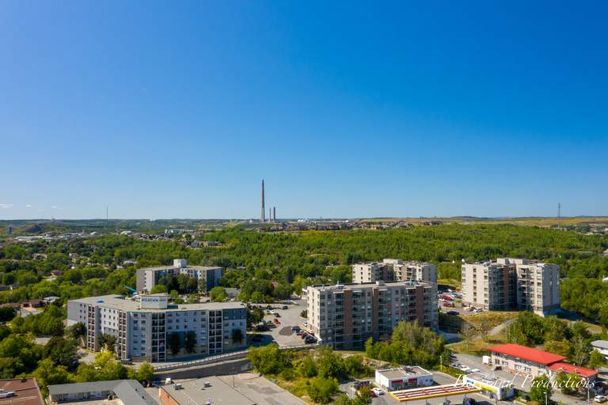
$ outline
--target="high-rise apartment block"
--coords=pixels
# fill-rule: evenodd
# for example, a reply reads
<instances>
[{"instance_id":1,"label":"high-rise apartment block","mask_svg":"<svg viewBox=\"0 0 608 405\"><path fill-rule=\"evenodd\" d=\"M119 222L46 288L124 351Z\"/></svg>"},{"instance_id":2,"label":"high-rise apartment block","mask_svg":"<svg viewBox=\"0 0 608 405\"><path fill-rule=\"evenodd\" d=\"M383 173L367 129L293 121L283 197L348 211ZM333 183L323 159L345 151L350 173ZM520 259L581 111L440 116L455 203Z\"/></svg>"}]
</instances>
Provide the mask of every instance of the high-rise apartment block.
<instances>
[{"instance_id":1,"label":"high-rise apartment block","mask_svg":"<svg viewBox=\"0 0 608 405\"><path fill-rule=\"evenodd\" d=\"M185 259L174 259L172 266L162 266L138 269L136 272L136 287L138 292L146 293L150 293L154 287L158 283L161 278L169 276L175 277L181 274L194 278L198 281L199 290L203 292L208 291L214 287L219 285L219 281L224 274L224 267L189 266Z\"/></svg>"},{"instance_id":2,"label":"high-rise apartment block","mask_svg":"<svg viewBox=\"0 0 608 405\"><path fill-rule=\"evenodd\" d=\"M308 326L321 343L338 348L361 347L370 336L376 339L388 337L399 321L415 321L424 326L437 329L438 317L436 287L430 284L413 281L384 283L380 280L375 283L322 286L311 286L307 288L308 306Z\"/></svg>"},{"instance_id":3,"label":"high-rise apartment block","mask_svg":"<svg viewBox=\"0 0 608 405\"><path fill-rule=\"evenodd\" d=\"M500 258L493 262L491 261L481 263L463 264L461 276L463 297L463 302L489 310L506 310L513 309L530 310L540 315L545 315L555 312L560 306L559 274L560 270L558 265L532 261L525 259Z\"/></svg>"},{"instance_id":4,"label":"high-rise apartment block","mask_svg":"<svg viewBox=\"0 0 608 405\"><path fill-rule=\"evenodd\" d=\"M181 349L177 356L184 353L186 334L194 331L194 353L207 355L218 354L244 347L246 339L246 322L247 314L246 307L241 303L236 302L177 305L169 304L167 294L142 295L138 300L125 298L118 295L113 295L83 298L68 301L67 326L80 322L86 326L86 347L91 351L100 351L100 337L104 335L116 337L116 354L122 360L139 359L155 362L166 361L171 352L170 346L173 333L179 337Z\"/></svg>"},{"instance_id":5,"label":"high-rise apartment block","mask_svg":"<svg viewBox=\"0 0 608 405\"><path fill-rule=\"evenodd\" d=\"M372 283L378 281L383 281L387 282L394 281L419 281L433 284L437 283L436 266L430 263L414 261L404 261L397 259L385 259L381 262L374 262L354 264L352 267L352 279L353 283Z\"/></svg>"}]
</instances>

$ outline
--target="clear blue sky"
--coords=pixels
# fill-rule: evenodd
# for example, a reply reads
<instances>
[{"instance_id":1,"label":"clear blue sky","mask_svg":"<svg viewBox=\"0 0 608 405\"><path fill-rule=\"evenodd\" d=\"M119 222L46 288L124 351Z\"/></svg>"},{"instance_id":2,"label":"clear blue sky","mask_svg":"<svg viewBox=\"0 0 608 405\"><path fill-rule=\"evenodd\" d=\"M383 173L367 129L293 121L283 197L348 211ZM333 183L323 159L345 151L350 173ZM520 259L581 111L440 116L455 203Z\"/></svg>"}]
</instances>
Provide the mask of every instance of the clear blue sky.
<instances>
[{"instance_id":1,"label":"clear blue sky","mask_svg":"<svg viewBox=\"0 0 608 405\"><path fill-rule=\"evenodd\" d=\"M563 215L608 215L608 2L537 1L395 2L386 3L265 1L5 1L0 3L0 218L100 218L109 203L111 218L246 218L259 216L259 182L266 178L268 205L276 205L279 217L438 216L554 216L561 201Z\"/></svg>"}]
</instances>

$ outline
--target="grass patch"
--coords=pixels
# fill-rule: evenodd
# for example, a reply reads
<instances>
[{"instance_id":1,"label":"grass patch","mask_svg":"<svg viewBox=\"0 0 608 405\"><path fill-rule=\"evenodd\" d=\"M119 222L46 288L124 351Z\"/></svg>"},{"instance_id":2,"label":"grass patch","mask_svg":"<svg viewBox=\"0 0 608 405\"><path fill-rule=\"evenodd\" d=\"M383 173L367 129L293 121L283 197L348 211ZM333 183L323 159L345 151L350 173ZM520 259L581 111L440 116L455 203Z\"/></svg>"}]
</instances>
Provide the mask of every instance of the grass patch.
<instances>
[{"instance_id":1,"label":"grass patch","mask_svg":"<svg viewBox=\"0 0 608 405\"><path fill-rule=\"evenodd\" d=\"M488 331L505 322L516 318L519 312L488 311L472 314L461 314L462 319L476 329L482 331Z\"/></svg>"}]
</instances>

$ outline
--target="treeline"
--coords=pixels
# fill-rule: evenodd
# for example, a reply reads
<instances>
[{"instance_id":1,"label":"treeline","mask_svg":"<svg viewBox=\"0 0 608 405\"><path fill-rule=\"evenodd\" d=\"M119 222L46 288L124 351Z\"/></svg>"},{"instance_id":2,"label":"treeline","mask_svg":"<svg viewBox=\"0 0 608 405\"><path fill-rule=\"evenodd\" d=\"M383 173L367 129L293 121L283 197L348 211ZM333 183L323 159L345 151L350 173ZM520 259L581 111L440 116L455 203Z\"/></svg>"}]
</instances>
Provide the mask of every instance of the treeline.
<instances>
[{"instance_id":1,"label":"treeline","mask_svg":"<svg viewBox=\"0 0 608 405\"><path fill-rule=\"evenodd\" d=\"M51 295L59 295L63 298L112 293L127 293L125 286L135 286L135 267L131 265L120 270L126 260L135 260L140 267L171 263L174 258L187 258L191 264L216 265L228 268L222 283L225 287L240 287L242 300L262 302L285 298L309 284L346 283L351 281L350 265L359 261L378 260L387 257L429 261L437 264L440 278L459 280L461 259L469 262L505 256L544 260L561 265L563 276L597 279L608 276L608 258L600 255L608 246L608 237L583 235L569 231L524 226L483 224L473 225L451 224L386 230L308 231L289 233L268 233L236 228L207 232L203 239L219 241L221 246L192 249L185 247L179 239L168 241L147 241L116 235L70 241L40 242L25 245L9 244L0 250L0 279L6 285L12 285L14 289L0 292L0 302L14 302ZM588 316L598 313L599 301L579 303L566 299L564 306ZM563 294L567 299L574 284L564 283ZM60 270L55 280L46 280L52 270ZM189 291L194 287L177 283L178 290ZM36 253L46 253L46 259L34 260Z\"/></svg>"},{"instance_id":2,"label":"treeline","mask_svg":"<svg viewBox=\"0 0 608 405\"><path fill-rule=\"evenodd\" d=\"M592 349L591 341L607 337L602 335L592 335L588 330L586 325L580 321L570 323L552 316L544 318L527 311L518 314L517 318L506 328L506 338L508 342L515 343L531 347L543 345L545 350L554 353L567 357L575 365L597 368L605 363L603 355Z\"/></svg>"},{"instance_id":3,"label":"treeline","mask_svg":"<svg viewBox=\"0 0 608 405\"><path fill-rule=\"evenodd\" d=\"M417 365L428 368L434 368L441 363L445 364L449 363L450 357L450 353L445 347L444 340L430 329L421 326L414 322L401 322L394 328L390 341L383 341L375 342L370 338L365 344L365 352L368 357L401 365Z\"/></svg>"},{"instance_id":4,"label":"treeline","mask_svg":"<svg viewBox=\"0 0 608 405\"><path fill-rule=\"evenodd\" d=\"M53 384L133 378L142 381L151 381L154 369L147 363L139 367L137 371L127 368L115 359L115 355L110 351L114 349L114 344L108 345L110 350L99 353L92 364L79 363L78 349L84 337L85 329L81 323L64 330L63 323L64 315L61 309L51 305L41 314L22 318L17 315L10 321L0 326L0 378L4 379L31 376L36 377L43 393L47 394L47 386ZM33 340L35 336L52 335L45 345L40 344Z\"/></svg>"},{"instance_id":5,"label":"treeline","mask_svg":"<svg viewBox=\"0 0 608 405\"><path fill-rule=\"evenodd\" d=\"M343 357L328 347L320 347L313 351L304 353L287 350L280 350L276 343L259 348L250 348L248 357L256 371L267 376L273 376L288 383L291 391L298 396L307 396L316 403L326 404L336 400L337 403L358 405L372 403L368 395L359 400L351 401L344 397L336 398L340 382L354 378L370 377L373 373L372 369L364 363L364 358L360 355L351 355L347 357Z\"/></svg>"}]
</instances>

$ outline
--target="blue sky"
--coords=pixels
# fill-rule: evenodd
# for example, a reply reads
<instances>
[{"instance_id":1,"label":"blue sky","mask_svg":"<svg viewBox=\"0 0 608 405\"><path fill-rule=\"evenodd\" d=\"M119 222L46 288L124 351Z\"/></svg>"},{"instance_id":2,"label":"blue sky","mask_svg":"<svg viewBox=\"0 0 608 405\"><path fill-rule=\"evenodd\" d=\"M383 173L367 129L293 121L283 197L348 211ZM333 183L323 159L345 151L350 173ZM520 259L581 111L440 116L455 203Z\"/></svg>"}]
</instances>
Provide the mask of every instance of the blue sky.
<instances>
[{"instance_id":1,"label":"blue sky","mask_svg":"<svg viewBox=\"0 0 608 405\"><path fill-rule=\"evenodd\" d=\"M563 215L608 215L608 31L606 2L529 1L343 2L221 1L70 1L54 2L0 1L0 218L104 218L106 204L115 218L246 218L259 216L259 182L266 178L268 205L276 205L278 217L454 216L554 216L561 201Z\"/></svg>"}]
</instances>

